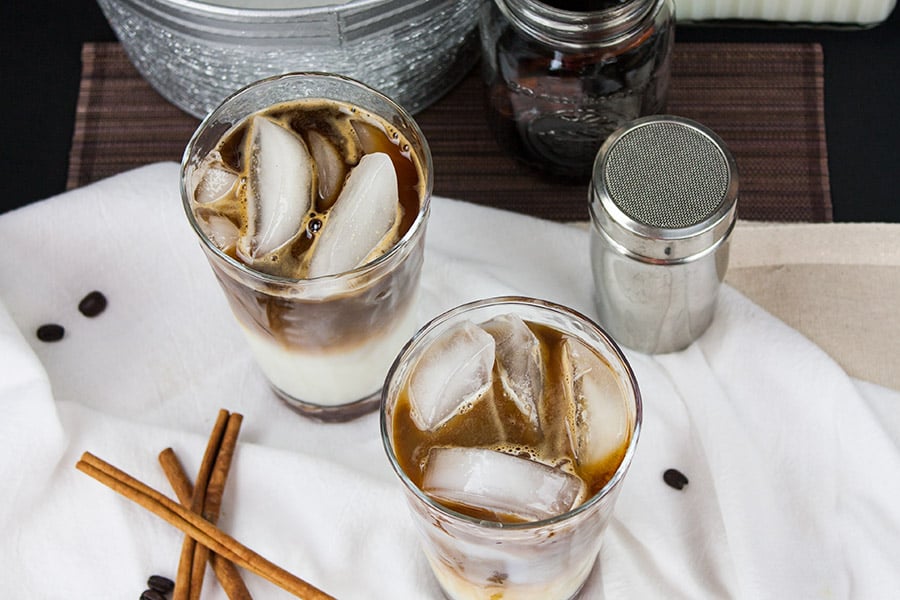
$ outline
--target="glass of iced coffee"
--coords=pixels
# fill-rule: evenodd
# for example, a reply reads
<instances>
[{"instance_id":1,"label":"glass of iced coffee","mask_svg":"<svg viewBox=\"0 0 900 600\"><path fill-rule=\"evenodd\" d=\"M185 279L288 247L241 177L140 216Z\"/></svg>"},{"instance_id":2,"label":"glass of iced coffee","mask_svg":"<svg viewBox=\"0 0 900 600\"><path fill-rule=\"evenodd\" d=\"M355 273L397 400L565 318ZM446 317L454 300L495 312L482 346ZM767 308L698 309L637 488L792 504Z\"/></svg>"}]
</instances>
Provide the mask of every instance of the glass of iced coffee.
<instances>
[{"instance_id":1,"label":"glass of iced coffee","mask_svg":"<svg viewBox=\"0 0 900 600\"><path fill-rule=\"evenodd\" d=\"M445 595L451 599L547 600L575 598L592 570L623 479L634 454L641 424L641 396L631 368L616 344L591 320L565 307L530 298L504 297L482 300L453 309L424 326L398 356L385 382L381 413L382 439L392 466L403 483L414 522L421 535L423 550Z\"/></svg>"},{"instance_id":2,"label":"glass of iced coffee","mask_svg":"<svg viewBox=\"0 0 900 600\"><path fill-rule=\"evenodd\" d=\"M377 408L381 386L393 358L417 328L416 303L432 184L432 162L427 142L411 115L387 97L356 81L335 74L295 73L260 80L235 93L205 118L189 142L182 162L181 193L187 216L260 367L278 396L304 415L327 421L349 420Z\"/></svg>"}]
</instances>

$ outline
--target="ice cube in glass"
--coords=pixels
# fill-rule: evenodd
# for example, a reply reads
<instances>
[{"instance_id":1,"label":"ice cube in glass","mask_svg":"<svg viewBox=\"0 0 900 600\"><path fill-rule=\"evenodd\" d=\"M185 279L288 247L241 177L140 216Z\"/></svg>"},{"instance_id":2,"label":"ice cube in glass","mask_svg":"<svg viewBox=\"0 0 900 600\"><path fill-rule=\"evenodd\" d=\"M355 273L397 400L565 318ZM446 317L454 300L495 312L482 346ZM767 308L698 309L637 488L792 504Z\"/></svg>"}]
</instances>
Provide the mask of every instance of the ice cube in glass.
<instances>
[{"instance_id":1,"label":"ice cube in glass","mask_svg":"<svg viewBox=\"0 0 900 600\"><path fill-rule=\"evenodd\" d=\"M569 407L568 431L576 460L582 464L595 464L616 457L618 452L625 444L631 434L630 417L625 403L626 395L620 384L621 378L594 352L572 337L567 337L563 342L562 355L563 369L568 375L565 379L571 384L564 389Z\"/></svg>"},{"instance_id":2,"label":"ice cube in glass","mask_svg":"<svg viewBox=\"0 0 900 600\"><path fill-rule=\"evenodd\" d=\"M494 318L481 325L496 341L496 360L501 381L504 389L509 397L535 429L539 426L539 417L538 404L543 393L544 375L540 341L523 320L515 314L506 314Z\"/></svg>"},{"instance_id":3,"label":"ice cube in glass","mask_svg":"<svg viewBox=\"0 0 900 600\"><path fill-rule=\"evenodd\" d=\"M565 513L583 499L585 487L580 478L561 470L524 457L513 456L493 449L456 447L452 448L433 448L429 454L422 486L423 491L437 500L466 507L494 517L498 521L516 522L535 521Z\"/></svg>"},{"instance_id":4,"label":"ice cube in glass","mask_svg":"<svg viewBox=\"0 0 900 600\"><path fill-rule=\"evenodd\" d=\"M495 355L495 339L471 321L464 321L445 332L420 357L410 381L409 390L412 417L417 427L422 430L434 430L483 395L492 384L492 372Z\"/></svg>"},{"instance_id":5,"label":"ice cube in glass","mask_svg":"<svg viewBox=\"0 0 900 600\"><path fill-rule=\"evenodd\" d=\"M250 161L246 207L247 213L247 228L237 243L239 251L251 261L263 257L290 241L299 231L304 217L310 206L313 165L305 142L297 135L265 117L255 116L250 121L251 132L245 152Z\"/></svg>"}]
</instances>

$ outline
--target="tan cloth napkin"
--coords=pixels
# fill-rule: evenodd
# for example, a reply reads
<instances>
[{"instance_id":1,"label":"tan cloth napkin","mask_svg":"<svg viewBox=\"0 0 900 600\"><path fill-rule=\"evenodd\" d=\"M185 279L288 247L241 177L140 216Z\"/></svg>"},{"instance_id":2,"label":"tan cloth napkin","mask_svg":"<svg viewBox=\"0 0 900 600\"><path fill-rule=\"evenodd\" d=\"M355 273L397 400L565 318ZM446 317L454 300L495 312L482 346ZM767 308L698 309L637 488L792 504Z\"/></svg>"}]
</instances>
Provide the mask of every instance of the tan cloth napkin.
<instances>
[{"instance_id":1,"label":"tan cloth napkin","mask_svg":"<svg viewBox=\"0 0 900 600\"><path fill-rule=\"evenodd\" d=\"M733 235L729 269L726 280L768 311L805 335L829 354L851 375L900 390L900 243L900 224L863 223L859 224L773 224L740 222Z\"/></svg>"}]
</instances>

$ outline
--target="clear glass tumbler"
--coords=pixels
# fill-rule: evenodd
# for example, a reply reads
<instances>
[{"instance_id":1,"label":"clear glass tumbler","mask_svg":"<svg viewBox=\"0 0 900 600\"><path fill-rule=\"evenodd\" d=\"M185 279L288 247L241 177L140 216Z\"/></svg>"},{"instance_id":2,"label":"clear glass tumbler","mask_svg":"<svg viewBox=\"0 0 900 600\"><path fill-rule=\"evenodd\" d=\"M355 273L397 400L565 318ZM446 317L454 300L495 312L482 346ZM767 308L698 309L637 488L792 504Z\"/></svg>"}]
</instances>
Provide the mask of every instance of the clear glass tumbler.
<instances>
[{"instance_id":1,"label":"clear glass tumbler","mask_svg":"<svg viewBox=\"0 0 900 600\"><path fill-rule=\"evenodd\" d=\"M450 600L503 598L507 600L547 600L576 598L593 568L624 477L630 465L640 432L642 413L640 392L632 370L616 344L596 324L571 309L536 299L517 297L501 297L477 301L451 310L423 326L398 357L385 381L381 414L382 438L390 463L403 484L414 523L421 536L422 548L443 591ZM467 322L481 325L499 315L515 315L538 329L546 327L563 335L559 339L573 338L595 353L609 368L607 390L616 389L626 431L619 451L599 489L563 513L539 520L506 522L454 510L423 491L407 471L410 459L398 457L398 449L406 444L400 440L410 430L402 415L407 408L410 380L422 357L442 335ZM544 396L550 403L567 401L556 387ZM555 351L543 352L543 361L554 361ZM466 418L466 411L475 411L471 406L453 418ZM545 363L545 369L557 368Z\"/></svg>"},{"instance_id":2,"label":"clear glass tumbler","mask_svg":"<svg viewBox=\"0 0 900 600\"><path fill-rule=\"evenodd\" d=\"M346 421L378 408L379 391L393 358L417 328L416 303L433 180L431 154L426 140L413 118L400 106L382 94L350 78L324 73L292 73L258 81L233 94L205 118L188 144L182 162L181 193L186 214L262 371L279 397L302 414L323 421ZM382 255L347 272L310 278L290 278L258 271L210 239L216 236L195 196L196 173L205 157L230 133L243 126L249 116L274 106L300 100L333 102L352 112L370 116L402 153L412 157L418 173L418 207L406 213L400 239Z\"/></svg>"}]
</instances>

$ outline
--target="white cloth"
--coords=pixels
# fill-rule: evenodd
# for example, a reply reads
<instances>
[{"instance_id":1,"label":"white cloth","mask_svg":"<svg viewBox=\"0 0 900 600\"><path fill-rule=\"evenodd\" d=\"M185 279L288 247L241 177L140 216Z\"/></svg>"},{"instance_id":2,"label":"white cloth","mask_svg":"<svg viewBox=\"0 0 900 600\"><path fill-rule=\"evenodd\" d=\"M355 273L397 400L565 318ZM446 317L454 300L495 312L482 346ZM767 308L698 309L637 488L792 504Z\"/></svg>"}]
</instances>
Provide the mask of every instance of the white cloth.
<instances>
[{"instance_id":1,"label":"white cloth","mask_svg":"<svg viewBox=\"0 0 900 600\"><path fill-rule=\"evenodd\" d=\"M74 593L100 598L138 597L150 573L175 574L182 533L73 468L82 451L90 451L169 495L169 489L156 461L159 450L172 446L194 474L219 407L246 416L220 519L221 527L261 554L339 598L440 598L422 554L398 482L385 459L375 413L348 424L326 425L302 419L273 396L253 362L180 206L175 163L162 163L136 170L0 216L0 477L5 489L0 504L0 597L39 599ZM585 590L585 598L882 598L900 595L900 429L898 392L850 378L813 344L726 285L711 329L684 352L655 357L628 352L644 397L644 430L598 562ZM467 300L510 293L544 297L594 316L587 232L583 229L435 197L426 246L420 321ZM78 300L95 288L109 297L108 309L92 319L78 313ZM283 598L288 594L249 573L245 578L255 598ZM34 331L48 321L65 326L65 337L56 343L39 342ZM682 471L691 481L680 492L664 484L661 474L670 467ZM221 599L225 594L208 578L204 598Z\"/></svg>"}]
</instances>

